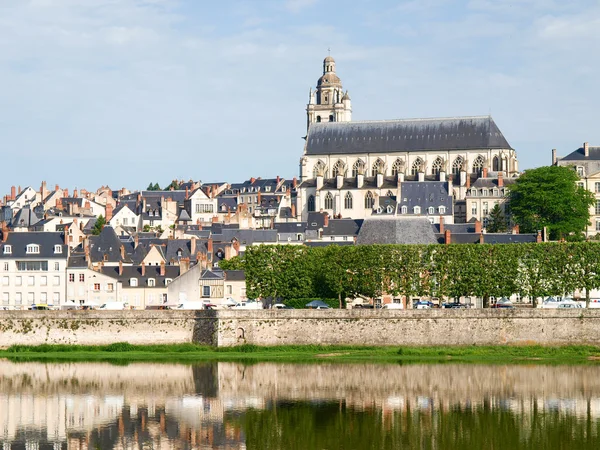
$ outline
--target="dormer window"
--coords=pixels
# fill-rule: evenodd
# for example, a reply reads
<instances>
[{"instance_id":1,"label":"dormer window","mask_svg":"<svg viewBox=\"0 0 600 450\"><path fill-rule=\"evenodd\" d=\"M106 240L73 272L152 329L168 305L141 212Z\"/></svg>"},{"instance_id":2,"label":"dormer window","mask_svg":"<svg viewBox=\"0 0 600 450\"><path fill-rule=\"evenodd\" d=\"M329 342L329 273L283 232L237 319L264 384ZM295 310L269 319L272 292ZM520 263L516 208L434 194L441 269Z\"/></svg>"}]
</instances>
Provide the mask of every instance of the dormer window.
<instances>
[{"instance_id":1,"label":"dormer window","mask_svg":"<svg viewBox=\"0 0 600 450\"><path fill-rule=\"evenodd\" d=\"M394 208L390 205L388 205L387 208L387 213L389 214L393 213Z\"/></svg>"},{"instance_id":2,"label":"dormer window","mask_svg":"<svg viewBox=\"0 0 600 450\"><path fill-rule=\"evenodd\" d=\"M39 254L40 250L39 245L35 244L28 244L26 248L26 253L29 254Z\"/></svg>"},{"instance_id":3,"label":"dormer window","mask_svg":"<svg viewBox=\"0 0 600 450\"><path fill-rule=\"evenodd\" d=\"M148 281L148 286L151 287L155 287L155 279L153 278L149 278Z\"/></svg>"},{"instance_id":4,"label":"dormer window","mask_svg":"<svg viewBox=\"0 0 600 450\"><path fill-rule=\"evenodd\" d=\"M177 255L178 257L182 257L182 250L180 249L177 250Z\"/></svg>"},{"instance_id":5,"label":"dormer window","mask_svg":"<svg viewBox=\"0 0 600 450\"><path fill-rule=\"evenodd\" d=\"M435 210L434 212L434 207L429 207L428 210L428 214L430 214L430 215L434 214Z\"/></svg>"},{"instance_id":6,"label":"dormer window","mask_svg":"<svg viewBox=\"0 0 600 450\"><path fill-rule=\"evenodd\" d=\"M130 281L130 286L135 287L139 286L138 285L138 281L137 278L131 278Z\"/></svg>"},{"instance_id":7,"label":"dormer window","mask_svg":"<svg viewBox=\"0 0 600 450\"><path fill-rule=\"evenodd\" d=\"M4 248L4 254L12 254L12 246L10 245L5 245Z\"/></svg>"},{"instance_id":8,"label":"dormer window","mask_svg":"<svg viewBox=\"0 0 600 450\"><path fill-rule=\"evenodd\" d=\"M441 214L445 214L445 208L444 206L440 206L439 209L439 213Z\"/></svg>"},{"instance_id":9,"label":"dormer window","mask_svg":"<svg viewBox=\"0 0 600 450\"><path fill-rule=\"evenodd\" d=\"M270 186L266 186L265 189L266 192L270 192L271 191L271 187Z\"/></svg>"},{"instance_id":10,"label":"dormer window","mask_svg":"<svg viewBox=\"0 0 600 450\"><path fill-rule=\"evenodd\" d=\"M415 206L413 209L413 213L416 214L421 214L421 210L420 206Z\"/></svg>"},{"instance_id":11,"label":"dormer window","mask_svg":"<svg viewBox=\"0 0 600 450\"><path fill-rule=\"evenodd\" d=\"M402 214L407 214L408 211L407 206L402 206L401 211Z\"/></svg>"},{"instance_id":12,"label":"dormer window","mask_svg":"<svg viewBox=\"0 0 600 450\"><path fill-rule=\"evenodd\" d=\"M54 253L57 254L61 254L62 252L62 246L60 245L55 245L54 248Z\"/></svg>"}]
</instances>

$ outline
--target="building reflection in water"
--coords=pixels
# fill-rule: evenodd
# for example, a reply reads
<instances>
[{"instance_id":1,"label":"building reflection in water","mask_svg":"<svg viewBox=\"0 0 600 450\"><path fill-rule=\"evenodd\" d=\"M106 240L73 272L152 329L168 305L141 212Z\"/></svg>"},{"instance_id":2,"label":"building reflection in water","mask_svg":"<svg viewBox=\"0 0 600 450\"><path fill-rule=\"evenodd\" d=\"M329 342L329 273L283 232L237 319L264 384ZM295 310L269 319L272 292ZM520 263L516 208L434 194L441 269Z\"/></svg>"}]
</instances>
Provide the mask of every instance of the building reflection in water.
<instances>
[{"instance_id":1,"label":"building reflection in water","mask_svg":"<svg viewBox=\"0 0 600 450\"><path fill-rule=\"evenodd\" d=\"M400 445L411 432L435 434L435 439L444 439L446 423L455 420L464 425L474 413L478 420L496 420L494 415L508 412L519 428L520 439L530 439L539 417L553 418L544 426L554 426L556 417L582 422L582 442L597 442L600 426L600 370L592 366L557 366L401 365L337 364L301 365L268 363L249 365L230 363L214 363L195 365L135 364L124 366L94 363L49 364L0 361L0 449L196 449L276 448L286 444L282 434L305 433L331 433L334 440L357 431L348 430L348 424L359 419L358 430L362 425L379 434L392 433L382 445ZM306 448L329 445L326 436L320 441L306 441ZM293 429L300 421L304 424L301 430Z\"/></svg>"}]
</instances>

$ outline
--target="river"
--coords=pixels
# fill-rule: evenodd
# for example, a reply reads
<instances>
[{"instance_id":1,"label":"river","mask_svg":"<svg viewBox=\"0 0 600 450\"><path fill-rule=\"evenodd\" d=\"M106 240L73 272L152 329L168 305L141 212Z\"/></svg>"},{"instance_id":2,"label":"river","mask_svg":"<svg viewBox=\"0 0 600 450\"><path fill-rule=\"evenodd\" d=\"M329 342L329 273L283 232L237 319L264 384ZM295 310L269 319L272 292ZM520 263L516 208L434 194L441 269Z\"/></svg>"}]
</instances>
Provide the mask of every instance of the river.
<instances>
[{"instance_id":1,"label":"river","mask_svg":"<svg viewBox=\"0 0 600 450\"><path fill-rule=\"evenodd\" d=\"M600 366L491 365L443 364L422 365L374 364L292 364L258 363L250 365L225 362L190 365L169 364L45 363L0 361L0 449L70 449L414 449L600 449Z\"/></svg>"}]
</instances>

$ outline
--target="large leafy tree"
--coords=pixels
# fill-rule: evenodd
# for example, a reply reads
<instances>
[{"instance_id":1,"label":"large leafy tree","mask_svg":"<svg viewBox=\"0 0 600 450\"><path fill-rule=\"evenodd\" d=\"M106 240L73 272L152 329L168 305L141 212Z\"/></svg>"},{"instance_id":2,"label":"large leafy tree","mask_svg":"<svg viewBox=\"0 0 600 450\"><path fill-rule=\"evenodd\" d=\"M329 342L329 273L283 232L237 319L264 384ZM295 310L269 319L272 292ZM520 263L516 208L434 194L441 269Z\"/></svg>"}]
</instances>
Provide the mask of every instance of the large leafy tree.
<instances>
[{"instance_id":1,"label":"large leafy tree","mask_svg":"<svg viewBox=\"0 0 600 450\"><path fill-rule=\"evenodd\" d=\"M513 220L520 225L521 231L530 233L547 227L550 234L551 239L579 239L583 237L583 233L589 223L590 214L589 209L595 202L592 193L577 185L579 178L576 172L569 167L553 166L547 166L525 171L510 188L510 206Z\"/></svg>"}]
</instances>

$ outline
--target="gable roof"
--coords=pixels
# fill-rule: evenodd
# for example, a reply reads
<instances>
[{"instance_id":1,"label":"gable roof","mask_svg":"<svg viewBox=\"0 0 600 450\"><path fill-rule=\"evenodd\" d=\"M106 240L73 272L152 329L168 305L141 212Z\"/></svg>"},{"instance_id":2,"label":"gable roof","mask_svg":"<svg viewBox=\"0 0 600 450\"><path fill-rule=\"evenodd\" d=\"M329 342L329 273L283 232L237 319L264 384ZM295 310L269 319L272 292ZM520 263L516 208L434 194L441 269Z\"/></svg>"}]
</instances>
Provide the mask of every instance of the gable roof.
<instances>
[{"instance_id":1,"label":"gable roof","mask_svg":"<svg viewBox=\"0 0 600 450\"><path fill-rule=\"evenodd\" d=\"M357 238L357 244L433 244L438 242L428 219L419 217L378 217L366 219L363 223Z\"/></svg>"},{"instance_id":2,"label":"gable roof","mask_svg":"<svg viewBox=\"0 0 600 450\"><path fill-rule=\"evenodd\" d=\"M336 122L312 123L307 134L306 155L312 155L367 153L388 153L410 151L462 150L481 149L511 149L510 145L490 116L392 120L388 121Z\"/></svg>"},{"instance_id":3,"label":"gable roof","mask_svg":"<svg viewBox=\"0 0 600 450\"><path fill-rule=\"evenodd\" d=\"M9 232L6 241L0 245L0 258L36 259L35 260L50 258L57 258L66 259L68 256L68 246L64 245L63 233L54 232ZM39 245L39 253L27 253L27 245L34 244ZM5 254L4 249L7 245L11 246L11 253ZM61 253L55 253L55 246L61 246Z\"/></svg>"},{"instance_id":4,"label":"gable roof","mask_svg":"<svg viewBox=\"0 0 600 450\"><path fill-rule=\"evenodd\" d=\"M111 226L106 225L104 227L99 235L89 237L90 258L92 262L99 262L104 261L108 262L131 261L126 253L125 258L123 258L121 254L121 249L122 243ZM103 258L106 254L106 259Z\"/></svg>"},{"instance_id":5,"label":"gable roof","mask_svg":"<svg viewBox=\"0 0 600 450\"><path fill-rule=\"evenodd\" d=\"M568 155L564 157L559 159L559 161L581 161L600 160L600 147L593 147L589 146L589 156L586 158L585 153L583 146L577 149Z\"/></svg>"}]
</instances>

